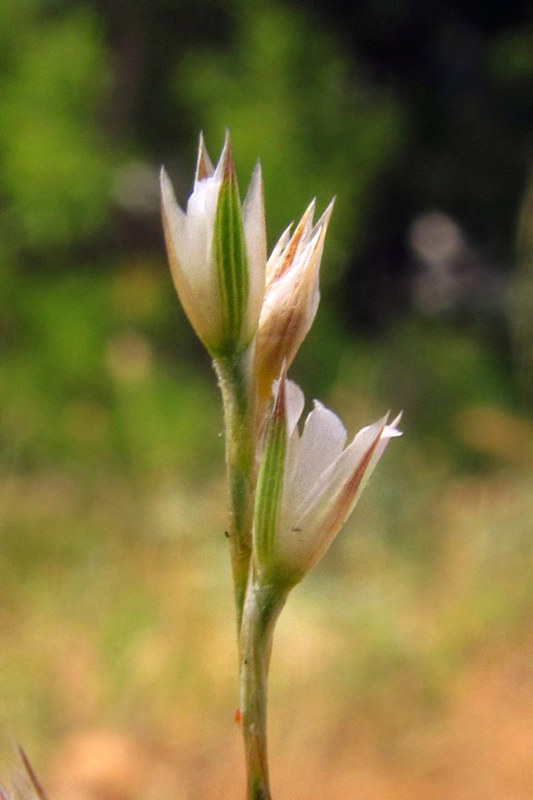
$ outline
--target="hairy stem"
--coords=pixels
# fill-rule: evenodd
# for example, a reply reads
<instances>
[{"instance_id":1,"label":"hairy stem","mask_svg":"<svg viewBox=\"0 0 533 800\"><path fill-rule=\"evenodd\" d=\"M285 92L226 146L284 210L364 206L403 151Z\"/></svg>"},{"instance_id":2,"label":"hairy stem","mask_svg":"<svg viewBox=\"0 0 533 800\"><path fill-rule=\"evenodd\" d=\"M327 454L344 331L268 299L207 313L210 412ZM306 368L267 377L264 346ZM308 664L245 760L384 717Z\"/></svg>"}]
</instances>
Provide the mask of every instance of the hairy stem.
<instances>
[{"instance_id":1,"label":"hairy stem","mask_svg":"<svg viewBox=\"0 0 533 800\"><path fill-rule=\"evenodd\" d=\"M252 365L252 354L249 349L240 354L225 358L217 358L214 363L218 375L224 406L226 445L226 461L231 500L231 529L229 533L237 618L237 626L240 630L250 564L252 541L253 496L256 476L255 453L256 448L255 425L255 388Z\"/></svg>"},{"instance_id":2,"label":"hairy stem","mask_svg":"<svg viewBox=\"0 0 533 800\"><path fill-rule=\"evenodd\" d=\"M267 685L273 633L276 621L285 603L286 595L258 583L251 579L248 584L243 613L240 646L240 697L247 772L247 800L271 800L269 782L267 748Z\"/></svg>"}]
</instances>

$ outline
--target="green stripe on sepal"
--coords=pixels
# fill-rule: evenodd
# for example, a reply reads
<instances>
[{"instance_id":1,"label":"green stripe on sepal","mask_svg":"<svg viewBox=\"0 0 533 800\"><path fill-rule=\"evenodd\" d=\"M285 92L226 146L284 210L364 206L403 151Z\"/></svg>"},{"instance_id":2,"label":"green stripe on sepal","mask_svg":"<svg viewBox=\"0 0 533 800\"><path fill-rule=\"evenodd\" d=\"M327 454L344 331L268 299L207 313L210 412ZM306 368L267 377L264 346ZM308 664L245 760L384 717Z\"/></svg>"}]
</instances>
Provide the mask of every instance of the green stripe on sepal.
<instances>
[{"instance_id":1,"label":"green stripe on sepal","mask_svg":"<svg viewBox=\"0 0 533 800\"><path fill-rule=\"evenodd\" d=\"M222 333L223 343L219 350L230 352L248 344L241 341L248 301L249 285L248 262L240 198L232 161L230 156L226 162L216 210L214 230L214 252L222 314Z\"/></svg>"},{"instance_id":2,"label":"green stripe on sepal","mask_svg":"<svg viewBox=\"0 0 533 800\"><path fill-rule=\"evenodd\" d=\"M267 430L262 458L258 476L254 513L254 548L257 565L260 571L273 578L272 571L276 570L276 536L279 512L283 492L287 443L287 431L284 381L280 381L280 386Z\"/></svg>"}]
</instances>

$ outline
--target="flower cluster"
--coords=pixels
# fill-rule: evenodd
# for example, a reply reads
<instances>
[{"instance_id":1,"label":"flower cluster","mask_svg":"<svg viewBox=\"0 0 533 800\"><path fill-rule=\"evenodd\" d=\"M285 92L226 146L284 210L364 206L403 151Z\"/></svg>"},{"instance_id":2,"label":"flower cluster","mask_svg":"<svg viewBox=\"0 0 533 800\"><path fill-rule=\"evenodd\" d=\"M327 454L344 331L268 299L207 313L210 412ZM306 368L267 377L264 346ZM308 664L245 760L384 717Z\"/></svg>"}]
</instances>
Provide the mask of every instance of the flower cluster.
<instances>
[{"instance_id":1,"label":"flower cluster","mask_svg":"<svg viewBox=\"0 0 533 800\"><path fill-rule=\"evenodd\" d=\"M255 575L266 582L291 588L319 561L346 520L389 440L398 435L397 418L391 425L384 419L360 431L346 448L346 431L337 416L317 402L308 417L300 435L297 424L304 407L303 393L284 377L315 317L319 300L319 269L333 202L314 224L315 203L311 203L296 226L286 228L267 261L263 187L259 164L254 171L245 200L241 203L228 136L216 168L212 164L201 138L194 187L185 212L179 207L164 169L161 176L163 219L169 261L177 293L195 331L214 359L238 359L243 353L253 354L253 369L249 381L257 400L255 407L266 410L264 419L254 420L258 438L254 445L258 469L257 485L253 488L252 566ZM264 404L272 396L270 407Z\"/></svg>"}]
</instances>

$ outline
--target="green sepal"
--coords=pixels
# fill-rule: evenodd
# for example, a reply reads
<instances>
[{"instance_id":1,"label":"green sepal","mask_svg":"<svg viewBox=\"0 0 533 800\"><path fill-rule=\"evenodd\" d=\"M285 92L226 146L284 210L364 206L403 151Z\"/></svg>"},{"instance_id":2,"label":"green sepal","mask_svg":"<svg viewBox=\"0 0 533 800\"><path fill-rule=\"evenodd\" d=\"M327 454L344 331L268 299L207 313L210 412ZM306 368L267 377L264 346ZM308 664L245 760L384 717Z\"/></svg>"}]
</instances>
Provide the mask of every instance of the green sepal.
<instances>
[{"instance_id":1,"label":"green sepal","mask_svg":"<svg viewBox=\"0 0 533 800\"><path fill-rule=\"evenodd\" d=\"M275 581L276 561L276 533L284 483L287 443L287 428L285 402L285 381L281 380L266 432L263 452L258 477L255 502L253 534L256 565L260 573Z\"/></svg>"},{"instance_id":2,"label":"green sepal","mask_svg":"<svg viewBox=\"0 0 533 800\"><path fill-rule=\"evenodd\" d=\"M229 354L241 349L249 343L241 341L247 311L249 288L249 271L241 203L233 164L228 147L223 167L223 176L217 204L214 227L214 254L222 313L222 342L217 348L218 352Z\"/></svg>"}]
</instances>

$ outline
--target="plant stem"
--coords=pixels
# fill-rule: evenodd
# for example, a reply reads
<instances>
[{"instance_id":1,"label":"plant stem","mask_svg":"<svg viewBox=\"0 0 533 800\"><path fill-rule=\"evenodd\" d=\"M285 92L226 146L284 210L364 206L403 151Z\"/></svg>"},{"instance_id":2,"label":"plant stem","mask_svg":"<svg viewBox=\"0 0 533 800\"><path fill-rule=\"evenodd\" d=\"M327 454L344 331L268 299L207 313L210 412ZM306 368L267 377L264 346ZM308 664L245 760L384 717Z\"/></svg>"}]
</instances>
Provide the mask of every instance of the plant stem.
<instances>
[{"instance_id":1,"label":"plant stem","mask_svg":"<svg viewBox=\"0 0 533 800\"><path fill-rule=\"evenodd\" d=\"M267 748L267 685L273 633L276 621L285 603L286 594L275 591L269 586L262 585L252 578L249 580L243 613L240 646L240 668L241 708L247 772L247 800L271 800L269 782Z\"/></svg>"},{"instance_id":2,"label":"plant stem","mask_svg":"<svg viewBox=\"0 0 533 800\"><path fill-rule=\"evenodd\" d=\"M229 533L235 596L238 632L240 630L251 556L252 540L253 494L256 474L255 455L256 444L255 437L255 387L252 364L253 354L249 348L243 353L215 359L214 363L219 379L224 408L226 444L226 461L231 500L231 529Z\"/></svg>"}]
</instances>

